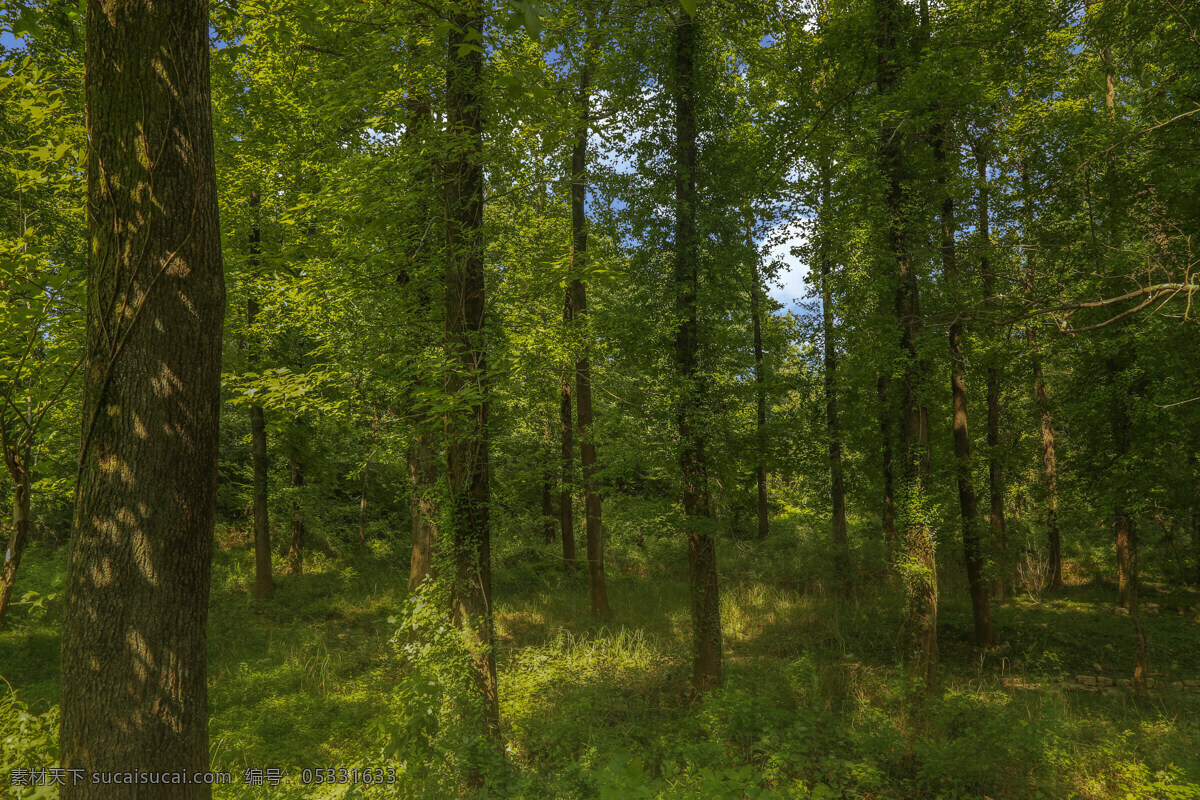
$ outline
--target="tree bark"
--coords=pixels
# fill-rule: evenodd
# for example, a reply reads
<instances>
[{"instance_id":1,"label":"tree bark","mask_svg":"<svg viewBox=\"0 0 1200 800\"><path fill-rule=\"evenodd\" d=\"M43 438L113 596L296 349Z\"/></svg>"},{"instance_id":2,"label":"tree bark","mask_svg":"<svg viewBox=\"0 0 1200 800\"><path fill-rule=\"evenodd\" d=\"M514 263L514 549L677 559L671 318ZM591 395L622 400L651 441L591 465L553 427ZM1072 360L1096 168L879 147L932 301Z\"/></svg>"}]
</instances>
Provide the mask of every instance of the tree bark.
<instances>
[{"instance_id":1,"label":"tree bark","mask_svg":"<svg viewBox=\"0 0 1200 800\"><path fill-rule=\"evenodd\" d=\"M1007 592L1008 562L1008 547L1006 521L1004 511L1004 491L1000 439L1000 384L996 352L990 341L987 353L987 425L989 496L990 507L989 520L996 563L996 572L993 583L993 590L998 600L1003 600ZM985 305L988 309L996 308L995 277L990 256L990 196L987 172L987 158L982 149L977 154L977 169L980 182L978 220L979 235L982 245L980 265Z\"/></svg>"},{"instance_id":2,"label":"tree bark","mask_svg":"<svg viewBox=\"0 0 1200 800\"><path fill-rule=\"evenodd\" d=\"M830 477L835 580L839 587L839 594L845 598L852 594L853 583L847 530L841 436L837 397L837 374L838 360L835 339L834 318L831 283L832 277L832 263L825 251L826 246L822 240L820 259L824 384ZM822 179L822 206L830 201L830 182L827 173Z\"/></svg>"},{"instance_id":3,"label":"tree bark","mask_svg":"<svg viewBox=\"0 0 1200 800\"><path fill-rule=\"evenodd\" d=\"M268 478L267 443L264 410L260 404L252 403L249 410L251 432L253 480L252 488L255 560L255 580L253 595L254 599L266 599L272 591L272 559L268 509ZM259 343L254 332L255 319L259 311L258 300L250 288L247 301L248 362L252 369L257 365L259 358ZM257 215L261 197L257 191L251 191L250 204L252 217L249 248L251 268L256 270L261 252L261 228Z\"/></svg>"},{"instance_id":4,"label":"tree bark","mask_svg":"<svg viewBox=\"0 0 1200 800\"><path fill-rule=\"evenodd\" d=\"M225 305L209 93L209 29L206 3L196 0L157 4L133 0L86 0L85 97L88 121L88 298L82 434L72 534L68 557L61 677L61 767L88 771L194 772L208 770L206 636L217 477L222 339ZM69 783L60 790L64 800L209 799L212 787L200 783L162 786Z\"/></svg>"},{"instance_id":5,"label":"tree bark","mask_svg":"<svg viewBox=\"0 0 1200 800\"><path fill-rule=\"evenodd\" d=\"M586 519L586 543L590 609L593 616L606 621L611 615L605 577L601 498L595 486L595 475L597 455L593 432L593 411L590 362L587 343L583 342L575 364L578 433ZM589 23L584 48L584 57L580 75L580 85L576 100L580 124L576 131L572 157L571 205L572 209L572 242L569 268L571 273L569 306L572 312L572 324L576 325L587 320L587 300L584 273L587 267L587 227L586 208L587 148L590 120L590 81L594 34Z\"/></svg>"},{"instance_id":6,"label":"tree bark","mask_svg":"<svg viewBox=\"0 0 1200 800\"><path fill-rule=\"evenodd\" d=\"M888 241L896 272L895 313L900 328L902 433L904 445L903 500L901 547L906 589L907 648L910 672L922 681L925 690L931 690L937 683L937 572L935 544L925 508L929 484L928 417L920 395L929 370L920 355L918 347L922 325L918 282L904 228L903 189L905 166L898 133L885 124L880 140L880 155L887 188L884 199L888 215ZM898 40L903 23L899 0L875 0L877 60L876 88L882 99L894 94L898 83Z\"/></svg>"},{"instance_id":7,"label":"tree bark","mask_svg":"<svg viewBox=\"0 0 1200 800\"><path fill-rule=\"evenodd\" d=\"M695 109L695 57L698 20L681 13L675 20L675 79L674 94L676 161L675 191L676 305L681 322L676 332L675 355L677 370L683 385L677 420L679 433L684 513L688 523L690 601L693 630L693 663L692 686L698 693L720 684L722 668L722 640L715 542L705 527L696 526L696 519L710 517L703 434L695 419L702 391L696 367L698 342L698 278L696 206L697 124Z\"/></svg>"},{"instance_id":8,"label":"tree bark","mask_svg":"<svg viewBox=\"0 0 1200 800\"><path fill-rule=\"evenodd\" d=\"M445 340L448 365L446 392L451 398L469 393L469 405L446 414L446 439L449 497L447 537L454 563L453 616L470 648L474 682L488 736L495 742L499 737L499 718L491 595L488 451L488 382L486 372L485 286L482 232L484 201L481 118L483 91L483 55L477 47L465 48L467 34L482 34L484 21L482 0L471 0L451 12L446 81L447 131L455 143L446 169L447 257L445 284Z\"/></svg>"},{"instance_id":9,"label":"tree bark","mask_svg":"<svg viewBox=\"0 0 1200 800\"><path fill-rule=\"evenodd\" d=\"M31 509L32 464L30 444L27 440L17 446L6 450L3 454L7 468L14 483L13 508L13 529L3 556L0 572L0 627L4 623L15 585L16 575L29 534Z\"/></svg>"},{"instance_id":10,"label":"tree bark","mask_svg":"<svg viewBox=\"0 0 1200 800\"><path fill-rule=\"evenodd\" d=\"M574 533L573 484L574 461L573 446L574 428L571 393L570 368L564 365L560 386L560 506L559 510L564 570L572 573L576 568L576 549ZM569 323L572 317L570 291L568 287L564 307L564 321Z\"/></svg>"},{"instance_id":11,"label":"tree bark","mask_svg":"<svg viewBox=\"0 0 1200 800\"><path fill-rule=\"evenodd\" d=\"M756 441L757 537L762 542L769 536L769 510L767 486L766 453L766 411L765 370L763 355L761 318L762 314L762 284L759 268L759 254L753 240L752 229L752 219L747 219L747 247L751 254L751 305L756 411ZM835 532L837 523L835 509Z\"/></svg>"},{"instance_id":12,"label":"tree bark","mask_svg":"<svg viewBox=\"0 0 1200 800\"><path fill-rule=\"evenodd\" d=\"M974 645L980 649L992 646L994 636L984 555L977 517L977 501L972 479L967 399L966 366L962 343L964 334L962 322L956 317L949 327L949 344L951 367L952 426L965 564L972 607ZM954 201L949 192L947 179L946 132L944 125L939 122L934 129L934 156L939 168L938 183L943 197L940 214L942 275L951 304L958 305L957 257L955 236Z\"/></svg>"}]
</instances>

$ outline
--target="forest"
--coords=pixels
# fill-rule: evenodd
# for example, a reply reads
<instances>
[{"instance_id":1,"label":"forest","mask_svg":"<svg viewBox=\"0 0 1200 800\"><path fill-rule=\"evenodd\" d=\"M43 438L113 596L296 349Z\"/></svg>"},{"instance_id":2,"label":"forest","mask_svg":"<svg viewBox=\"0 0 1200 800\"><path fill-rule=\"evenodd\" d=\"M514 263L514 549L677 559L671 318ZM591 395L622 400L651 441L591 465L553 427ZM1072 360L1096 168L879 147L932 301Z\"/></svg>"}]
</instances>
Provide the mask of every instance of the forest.
<instances>
[{"instance_id":1,"label":"forest","mask_svg":"<svg viewBox=\"0 0 1200 800\"><path fill-rule=\"evenodd\" d=\"M1200 800L1200 185L1200 4L1193 0L0 0L0 795L28 800L335 798L1106 800Z\"/></svg>"}]
</instances>

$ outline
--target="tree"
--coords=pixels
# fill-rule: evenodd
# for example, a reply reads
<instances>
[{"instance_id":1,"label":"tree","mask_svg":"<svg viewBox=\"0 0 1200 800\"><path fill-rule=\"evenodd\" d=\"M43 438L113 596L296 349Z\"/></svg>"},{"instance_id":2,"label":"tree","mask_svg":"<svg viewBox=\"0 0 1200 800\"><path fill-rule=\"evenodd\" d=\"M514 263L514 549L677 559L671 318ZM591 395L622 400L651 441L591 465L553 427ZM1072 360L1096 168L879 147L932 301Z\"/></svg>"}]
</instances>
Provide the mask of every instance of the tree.
<instances>
[{"instance_id":1,"label":"tree","mask_svg":"<svg viewBox=\"0 0 1200 800\"><path fill-rule=\"evenodd\" d=\"M451 12L446 73L446 124L452 140L445 175L447 254L445 277L445 349L449 364L445 390L453 405L446 417L447 476L449 484L446 536L452 549L454 620L463 630L471 655L473 676L487 730L492 739L500 735L491 596L491 549L489 519L488 424L488 383L486 364L485 288L482 231L484 200L481 123L483 48L474 42L482 41L483 14L481 0L466 0Z\"/></svg>"},{"instance_id":2,"label":"tree","mask_svg":"<svg viewBox=\"0 0 1200 800\"><path fill-rule=\"evenodd\" d=\"M208 766L206 632L216 486L220 371L224 294L209 98L207 5L199 0L157 5L132 0L86 4L85 92L90 138L88 165L88 319L82 435L74 520L69 553L62 652L62 766L89 770L203 771ZM142 785L108 786L80 783L62 788L64 799L143 797L151 795ZM153 790L156 797L208 798L212 788L203 784L182 784Z\"/></svg>"},{"instance_id":3,"label":"tree","mask_svg":"<svg viewBox=\"0 0 1200 800\"><path fill-rule=\"evenodd\" d=\"M675 364L683 386L677 414L684 512L688 527L691 614L693 626L693 687L698 693L721 683L722 642L715 539L703 523L710 515L703 434L697 423L698 399L704 395L697 372L698 322L697 293L699 280L696 175L697 158L696 79L696 57L699 17L684 13L675 15L673 94L675 118L675 303L679 321L675 336Z\"/></svg>"}]
</instances>

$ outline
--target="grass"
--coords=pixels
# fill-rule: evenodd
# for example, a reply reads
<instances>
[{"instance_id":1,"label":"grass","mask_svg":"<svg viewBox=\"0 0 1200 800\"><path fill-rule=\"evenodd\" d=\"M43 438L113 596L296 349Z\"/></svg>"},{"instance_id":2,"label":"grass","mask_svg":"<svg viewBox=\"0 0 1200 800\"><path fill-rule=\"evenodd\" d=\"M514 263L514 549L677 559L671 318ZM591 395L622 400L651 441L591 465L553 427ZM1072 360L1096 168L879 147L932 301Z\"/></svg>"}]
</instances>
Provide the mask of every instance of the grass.
<instances>
[{"instance_id":1,"label":"grass","mask_svg":"<svg viewBox=\"0 0 1200 800\"><path fill-rule=\"evenodd\" d=\"M1038 602L1020 594L993 609L1001 645L981 656L970 645L971 618L955 552L944 553L939 624L944 684L925 702L913 702L899 666L899 595L876 550L864 545L856 560L877 567L859 570L857 603L841 604L821 585L825 544L800 526L781 526L766 544L721 541L725 685L697 699L688 690L690 628L683 543L614 505L609 570L614 620L600 625L589 618L583 575L561 575L553 547L513 545L523 533L499 530L495 577L497 648L506 758L489 772L488 796L543 798L817 798L1200 798L1200 691L1173 691L1168 682L1200 678L1200 596L1148 585L1143 597L1164 609L1145 618L1159 690L1148 697L1075 693L1048 679L1080 673L1125 677L1132 673L1131 624L1111 611L1115 590L1088 576ZM312 555L302 576L290 576L278 562L276 591L268 602L251 601L252 564L244 533L224 531L216 555L210 615L210 735L214 765L236 774L249 767L303 768L391 764L420 778L398 795L439 797L462 793L454 778L453 715L415 731L423 746L384 761L380 753L413 719L412 668L389 644L407 597L407 544L378 542L337 556ZM0 672L34 713L48 709L56 700L63 550L42 545L29 548L17 589L49 597L40 609L16 606L0 636ZM271 796L384 796L379 790L293 786ZM234 786L216 791L218 797L263 796L264 790ZM1001 678L1020 678L1027 686L1009 686Z\"/></svg>"}]
</instances>

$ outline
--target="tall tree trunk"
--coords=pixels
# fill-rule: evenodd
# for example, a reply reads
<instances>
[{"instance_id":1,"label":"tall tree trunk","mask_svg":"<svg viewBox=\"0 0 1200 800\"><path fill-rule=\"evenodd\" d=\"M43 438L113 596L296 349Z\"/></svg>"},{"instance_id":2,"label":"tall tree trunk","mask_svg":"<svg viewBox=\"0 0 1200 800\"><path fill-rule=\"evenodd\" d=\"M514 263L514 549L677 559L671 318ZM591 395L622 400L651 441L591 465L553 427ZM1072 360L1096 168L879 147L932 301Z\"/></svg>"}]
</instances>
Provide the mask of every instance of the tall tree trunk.
<instances>
[{"instance_id":1,"label":"tall tree trunk","mask_svg":"<svg viewBox=\"0 0 1200 800\"><path fill-rule=\"evenodd\" d=\"M937 682L937 571L935 545L926 510L929 476L928 417L920 396L928 371L918 347L922 325L918 283L904 229L903 186L905 166L898 133L889 122L881 132L880 155L887 186L885 201L888 216L888 244L896 269L895 313L900 328L902 429L904 446L903 501L901 548L906 587L906 612L910 671L923 682L926 691ZM898 82L899 37L903 23L899 0L875 0L877 48L878 52L876 84L880 97L893 95Z\"/></svg>"},{"instance_id":2,"label":"tall tree trunk","mask_svg":"<svg viewBox=\"0 0 1200 800\"><path fill-rule=\"evenodd\" d=\"M1129 514L1125 478L1132 425L1128 396L1120 381L1121 374L1127 368L1130 357L1127 343L1123 339L1123 333L1119 328L1116 333L1116 354L1109 357L1106 364L1110 377L1113 403L1111 415L1115 454L1114 465L1117 484L1114 501L1115 544L1118 569L1118 598L1120 606L1128 611L1134 631L1135 647L1135 667L1132 684L1136 693L1144 695L1148 690L1148 648L1138 600L1138 545L1136 524ZM1105 103L1110 124L1116 124L1114 59L1111 48L1106 46L1101 54L1105 65L1106 89ZM1110 161L1107 175L1111 196L1108 222L1111 227L1110 234L1111 243L1119 252L1121 239L1118 223L1119 215L1122 211L1117 201Z\"/></svg>"},{"instance_id":3,"label":"tall tree trunk","mask_svg":"<svg viewBox=\"0 0 1200 800\"><path fill-rule=\"evenodd\" d=\"M769 536L769 510L767 486L766 453L766 409L765 372L762 341L762 281L759 269L759 255L753 239L753 217L747 217L747 248L751 254L751 306L756 408L756 440L757 536L761 542Z\"/></svg>"},{"instance_id":4,"label":"tall tree trunk","mask_svg":"<svg viewBox=\"0 0 1200 800\"><path fill-rule=\"evenodd\" d=\"M699 693L721 683L722 641L715 542L707 530L695 524L696 518L710 516L703 434L695 419L702 390L696 368L698 341L698 275L696 207L697 123L695 109L695 58L698 20L680 13L675 20L675 76L674 96L676 159L675 195L676 305L680 320L675 339L675 358L684 393L677 413L684 510L688 523L691 613L693 624L693 688Z\"/></svg>"},{"instance_id":5,"label":"tall tree trunk","mask_svg":"<svg viewBox=\"0 0 1200 800\"><path fill-rule=\"evenodd\" d=\"M574 461L573 446L574 428L570 379L572 370L564 364L560 387L560 441L561 445L560 458L560 522L564 570L571 572L576 569L576 549L574 533L573 484ZM564 319L568 324L572 318L570 290L568 286L564 308Z\"/></svg>"},{"instance_id":6,"label":"tall tree trunk","mask_svg":"<svg viewBox=\"0 0 1200 800\"><path fill-rule=\"evenodd\" d=\"M880 432L882 461L883 487L882 529L888 549L889 561L895 563L895 507L892 435L892 406L888 396L888 385L886 376L880 375L877 379L877 393L879 404Z\"/></svg>"},{"instance_id":7,"label":"tall tree trunk","mask_svg":"<svg viewBox=\"0 0 1200 800\"><path fill-rule=\"evenodd\" d=\"M979 648L991 647L994 637L984 553L978 525L976 496L972 480L968 416L965 355L963 351L963 323L956 317L949 327L949 343L951 367L952 427L965 563L972 606L974 643ZM945 126L939 122L934 129L934 155L939 167L938 184L943 196L941 208L941 251L942 275L952 307L959 307L954 202L949 190Z\"/></svg>"},{"instance_id":8,"label":"tall tree trunk","mask_svg":"<svg viewBox=\"0 0 1200 800\"><path fill-rule=\"evenodd\" d=\"M597 455L593 432L593 411L589 349L585 341L577 358L575 367L577 415L586 520L586 543L590 609L594 617L607 620L611 617L605 577L601 498L595 486L595 475ZM584 273L587 268L587 225L586 210L587 146L590 121L590 83L594 33L589 19L578 93L576 99L579 122L572 154L572 228L570 302L574 325L587 320L587 300Z\"/></svg>"},{"instance_id":9,"label":"tall tree trunk","mask_svg":"<svg viewBox=\"0 0 1200 800\"><path fill-rule=\"evenodd\" d=\"M447 537L455 567L453 594L455 623L461 628L471 652L474 682L488 735L495 741L500 737L491 594L488 451L488 382L486 372L485 287L482 229L484 205L481 116L484 86L482 79L483 53L476 47L466 47L469 35L482 34L484 21L482 0L471 0L451 12L446 81L447 130L454 143L446 171L447 257L445 284L445 338L448 369L445 392L452 398L466 392L472 398L467 409L450 411L446 417L446 441L449 497Z\"/></svg>"},{"instance_id":10,"label":"tall tree trunk","mask_svg":"<svg viewBox=\"0 0 1200 800\"><path fill-rule=\"evenodd\" d=\"M1026 326L1026 339L1031 353L1034 393L1040 416L1040 442L1042 453L1042 477L1045 499L1043 517L1046 527L1050 575L1050 589L1059 589L1063 587L1062 572L1061 537L1058 522L1058 497L1054 424L1043 368L1043 354L1036 327L1032 323ZM1036 274L1035 248L1029 244L1025 249L1026 259L1023 282L1026 295L1032 299ZM1021 165L1022 189L1026 199L1024 203L1024 225L1027 237L1031 234L1033 227L1033 216L1032 205L1028 199L1031 192L1023 165ZM980 169L985 172L987 167L981 163Z\"/></svg>"},{"instance_id":11,"label":"tall tree trunk","mask_svg":"<svg viewBox=\"0 0 1200 800\"><path fill-rule=\"evenodd\" d=\"M251 451L253 474L252 495L253 509L255 562L255 580L253 595L254 599L266 599L272 590L272 559L268 509L268 470L266 429L263 406L253 402L249 410L251 434ZM247 307L248 362L251 368L257 365L259 358L259 342L255 334L254 327L259 308L258 301L251 288L248 292ZM256 191L251 191L250 204L252 217L249 247L251 268L256 270L261 254L261 226L257 215L260 204L260 194Z\"/></svg>"},{"instance_id":12,"label":"tall tree trunk","mask_svg":"<svg viewBox=\"0 0 1200 800\"><path fill-rule=\"evenodd\" d=\"M843 597L850 596L853 586L846 518L841 436L837 397L837 374L838 360L836 347L831 283L832 277L832 263L826 252L826 245L822 234L820 258L824 384L830 477L835 580ZM827 173L822 179L821 206L830 202L830 182Z\"/></svg>"},{"instance_id":13,"label":"tall tree trunk","mask_svg":"<svg viewBox=\"0 0 1200 800\"><path fill-rule=\"evenodd\" d=\"M9 472L14 482L13 509L13 530L3 556L3 565L0 569L0 627L4 622L14 588L16 575L29 534L31 505L32 468L30 443L26 440L15 447L7 448L3 454Z\"/></svg>"},{"instance_id":14,"label":"tall tree trunk","mask_svg":"<svg viewBox=\"0 0 1200 800\"><path fill-rule=\"evenodd\" d=\"M225 304L209 93L209 29L206 3L196 0L150 4L136 0L86 0L85 96L88 124L88 298L81 444L72 533L67 562L61 677L61 767L87 771L204 771L209 768L206 639L217 480L222 338ZM209 799L212 787L200 783L154 787L67 782L60 792L64 800Z\"/></svg>"},{"instance_id":15,"label":"tall tree trunk","mask_svg":"<svg viewBox=\"0 0 1200 800\"><path fill-rule=\"evenodd\" d=\"M1007 592L1008 548L1006 523L1004 511L1004 493L1000 439L1000 389L997 353L990 341L987 350L987 430L990 513L989 517L996 568L993 590L997 598L1003 600ZM976 154L976 162L980 183L978 217L979 235L982 247L980 263L985 305L989 310L996 307L995 276L990 255L990 196L987 171L987 156L983 144Z\"/></svg>"},{"instance_id":16,"label":"tall tree trunk","mask_svg":"<svg viewBox=\"0 0 1200 800\"><path fill-rule=\"evenodd\" d=\"M412 495L410 503L412 545L410 562L409 591L414 591L424 580L436 577L435 559L437 539L437 519L436 488L438 469L433 450L433 435L427 430L422 430L413 437L408 457L408 465Z\"/></svg>"},{"instance_id":17,"label":"tall tree trunk","mask_svg":"<svg viewBox=\"0 0 1200 800\"><path fill-rule=\"evenodd\" d=\"M303 553L306 536L306 523L300 494L305 483L303 462L297 442L292 442L290 446L289 459L290 485L293 493L291 505L292 509L290 528L291 535L289 550L290 571L294 575L301 575L303 571ZM293 431L293 437L298 436L298 431Z\"/></svg>"}]
</instances>

